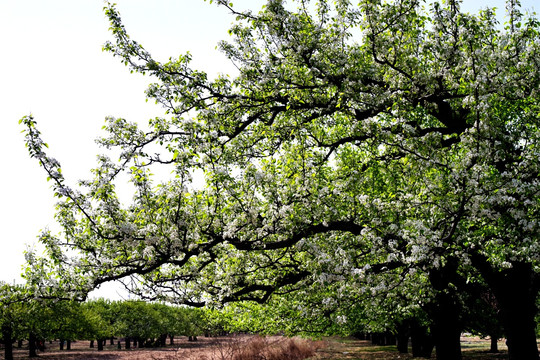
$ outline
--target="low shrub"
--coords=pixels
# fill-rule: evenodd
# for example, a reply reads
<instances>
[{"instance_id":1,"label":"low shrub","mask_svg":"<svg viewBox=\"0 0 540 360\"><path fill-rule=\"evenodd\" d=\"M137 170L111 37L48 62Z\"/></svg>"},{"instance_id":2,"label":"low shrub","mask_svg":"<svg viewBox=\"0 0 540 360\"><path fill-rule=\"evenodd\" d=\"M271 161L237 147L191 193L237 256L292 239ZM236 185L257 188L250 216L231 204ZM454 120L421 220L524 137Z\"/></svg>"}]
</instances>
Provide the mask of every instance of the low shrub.
<instances>
[{"instance_id":1,"label":"low shrub","mask_svg":"<svg viewBox=\"0 0 540 360\"><path fill-rule=\"evenodd\" d=\"M315 356L316 350L321 347L321 343L313 341L296 338L251 336L249 337L236 337L217 342L212 346L203 350L199 349L190 349L180 350L168 360L186 359L187 360L301 360Z\"/></svg>"}]
</instances>

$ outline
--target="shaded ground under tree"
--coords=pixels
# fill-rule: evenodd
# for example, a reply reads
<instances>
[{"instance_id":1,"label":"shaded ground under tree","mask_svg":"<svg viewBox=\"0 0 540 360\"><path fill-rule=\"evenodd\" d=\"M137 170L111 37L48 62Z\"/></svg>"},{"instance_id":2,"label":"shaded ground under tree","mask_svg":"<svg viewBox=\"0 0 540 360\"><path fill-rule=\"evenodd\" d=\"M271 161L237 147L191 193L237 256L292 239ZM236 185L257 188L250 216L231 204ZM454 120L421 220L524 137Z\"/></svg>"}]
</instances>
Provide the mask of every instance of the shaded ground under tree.
<instances>
[{"instance_id":1,"label":"shaded ground under tree","mask_svg":"<svg viewBox=\"0 0 540 360\"><path fill-rule=\"evenodd\" d=\"M103 351L98 351L89 347L89 341L78 341L73 343L71 350L58 351L59 345L57 341L47 345L46 351L38 354L40 358L51 360L70 360L79 359L102 360L129 360L150 359L159 360L194 359L212 359L212 355L217 354L216 349L224 349L230 347L230 343L236 341L247 341L248 335L239 337L226 337L206 338L202 337L196 342L189 342L186 336L175 340L175 345L162 348L147 348L124 350L118 350L116 342L112 346L108 342ZM311 344L317 350L314 359L329 360L350 360L354 359L375 360L413 359L410 354L402 354L398 352L395 346L372 346L371 341L348 338L331 337ZM489 353L490 339L480 339L476 337L462 337L463 359L489 360L494 359L506 359L508 355L504 340L499 342L500 353L495 354ZM24 343L22 349L14 348L14 359L28 359L28 344ZM278 342L285 340L281 337L272 337L270 341Z\"/></svg>"}]
</instances>

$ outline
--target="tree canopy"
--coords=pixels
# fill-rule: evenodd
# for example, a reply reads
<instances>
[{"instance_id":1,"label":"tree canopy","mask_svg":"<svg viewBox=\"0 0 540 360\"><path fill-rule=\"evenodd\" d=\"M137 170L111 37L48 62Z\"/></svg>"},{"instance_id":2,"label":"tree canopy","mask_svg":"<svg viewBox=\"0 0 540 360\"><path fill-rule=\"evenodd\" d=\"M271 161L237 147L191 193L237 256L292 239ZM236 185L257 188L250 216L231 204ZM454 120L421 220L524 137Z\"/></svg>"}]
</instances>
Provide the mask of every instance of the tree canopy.
<instances>
[{"instance_id":1,"label":"tree canopy","mask_svg":"<svg viewBox=\"0 0 540 360\"><path fill-rule=\"evenodd\" d=\"M260 11L237 11L230 3L219 0L236 18L228 40L218 46L238 68L238 75L209 78L204 71L191 68L189 53L163 62L153 58L148 50L129 37L114 4L105 7L114 39L103 46L133 71L150 75L156 81L148 87L147 97L164 107L164 117L150 119L147 127L121 118L108 117L100 144L119 156L118 162L100 154L91 179L81 181L76 189L68 186L57 160L47 155L33 116L24 117L27 147L48 174L58 199L57 218L63 229L61 236L45 232L41 237L51 257L40 265L62 269L61 284L82 292L107 281L129 278L125 285L141 296L197 306L243 300L261 302L300 290L313 295L326 288L329 301L348 302L396 293L407 293L405 311L426 310L433 317L436 341L441 341L443 329L461 329L454 315L463 311L463 293L472 293L472 284L496 296L513 359L537 359L534 318L539 284L539 188L540 61L539 22L534 14L523 13L518 1L508 1L506 22L500 25L490 7L473 14L461 12L459 0L425 3L419 0L291 1L269 0ZM126 173L135 193L128 205L115 192ZM171 178L157 180L151 172L162 174L170 170ZM454 350L445 358L458 358Z\"/></svg>"}]
</instances>

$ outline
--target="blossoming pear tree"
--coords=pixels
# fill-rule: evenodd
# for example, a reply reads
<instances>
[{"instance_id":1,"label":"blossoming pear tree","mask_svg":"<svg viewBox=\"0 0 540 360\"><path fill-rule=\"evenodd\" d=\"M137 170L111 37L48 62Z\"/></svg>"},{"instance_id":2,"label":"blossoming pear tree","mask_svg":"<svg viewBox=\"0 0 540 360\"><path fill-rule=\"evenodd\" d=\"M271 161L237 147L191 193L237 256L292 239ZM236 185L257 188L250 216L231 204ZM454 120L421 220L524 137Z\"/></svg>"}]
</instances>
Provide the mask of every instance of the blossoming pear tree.
<instances>
[{"instance_id":1,"label":"blossoming pear tree","mask_svg":"<svg viewBox=\"0 0 540 360\"><path fill-rule=\"evenodd\" d=\"M539 21L534 15L524 14L517 0L508 1L506 23L498 23L494 10L487 8L476 14L462 13L459 0L425 3L418 0L300 1L269 0L260 12L240 11L220 0L238 19L230 31L232 41L218 45L238 69L238 75L213 77L191 67L189 53L161 63L129 36L114 5L105 7L114 39L103 46L135 72L151 75L154 80L146 95L164 108L164 116L149 120L147 128L122 118L108 118L100 144L121 154L118 161L99 155L93 179L81 181L76 190L67 184L58 162L45 153L45 145L31 115L24 118L28 149L48 174L59 199L57 217L64 230L59 236L45 232L41 238L52 260L47 265L62 269L63 283L83 292L111 280L127 279L125 285L138 294L196 306L242 300L265 302L271 297L318 288L312 284L341 284L342 290L383 292L417 277L430 288L435 309L433 323L438 359L459 359L461 296L471 281L486 284L496 299L508 342L510 359L538 359L534 320L539 287L539 176L540 62ZM133 201L126 206L116 193L119 174L128 174L134 191ZM172 178L159 182L151 173L158 166L172 171Z\"/></svg>"}]
</instances>

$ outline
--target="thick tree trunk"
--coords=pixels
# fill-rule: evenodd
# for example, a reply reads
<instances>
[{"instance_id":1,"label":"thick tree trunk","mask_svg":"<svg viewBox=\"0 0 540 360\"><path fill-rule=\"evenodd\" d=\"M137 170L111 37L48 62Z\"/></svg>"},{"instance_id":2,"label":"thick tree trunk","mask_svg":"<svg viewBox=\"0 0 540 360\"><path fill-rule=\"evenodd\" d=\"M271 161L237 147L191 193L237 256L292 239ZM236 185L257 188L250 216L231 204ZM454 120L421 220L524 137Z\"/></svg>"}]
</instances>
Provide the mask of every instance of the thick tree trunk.
<instances>
[{"instance_id":1,"label":"thick tree trunk","mask_svg":"<svg viewBox=\"0 0 540 360\"><path fill-rule=\"evenodd\" d=\"M89 346L90 348L94 348L94 340L90 340L90 345Z\"/></svg>"},{"instance_id":2,"label":"thick tree trunk","mask_svg":"<svg viewBox=\"0 0 540 360\"><path fill-rule=\"evenodd\" d=\"M385 344L383 345L396 345L396 336L393 334L389 332L388 332L384 334L384 340Z\"/></svg>"},{"instance_id":3,"label":"thick tree trunk","mask_svg":"<svg viewBox=\"0 0 540 360\"><path fill-rule=\"evenodd\" d=\"M415 320L411 325L411 336L412 356L415 358L419 357L430 358L434 347L433 341L431 335L427 331L427 327L419 325Z\"/></svg>"},{"instance_id":4,"label":"thick tree trunk","mask_svg":"<svg viewBox=\"0 0 540 360\"><path fill-rule=\"evenodd\" d=\"M459 320L459 307L452 295L441 292L437 296L437 306L432 317L433 321L432 330L435 343L436 356L437 360L462 360L460 341L461 331Z\"/></svg>"},{"instance_id":5,"label":"thick tree trunk","mask_svg":"<svg viewBox=\"0 0 540 360\"><path fill-rule=\"evenodd\" d=\"M537 311L536 301L538 296L539 284L539 279L530 263L513 262L511 268L502 270L494 269L483 256L476 254L472 259L474 265L480 272L492 290L500 309L500 319L506 335L508 348L509 360L539 360L539 355L536 338L536 327L535 318Z\"/></svg>"},{"instance_id":6,"label":"thick tree trunk","mask_svg":"<svg viewBox=\"0 0 540 360\"><path fill-rule=\"evenodd\" d=\"M491 336L490 339L490 353L498 353L498 338L493 336Z\"/></svg>"},{"instance_id":7,"label":"thick tree trunk","mask_svg":"<svg viewBox=\"0 0 540 360\"><path fill-rule=\"evenodd\" d=\"M444 267L437 269L432 269L429 275L431 284L436 291L435 302L427 310L432 320L432 332L435 344L436 354L437 360L462 360L460 341L461 329L460 319L461 311L461 305L455 290L451 290L449 285L460 281L457 275L458 262L456 258L446 258L447 262Z\"/></svg>"},{"instance_id":8,"label":"thick tree trunk","mask_svg":"<svg viewBox=\"0 0 540 360\"><path fill-rule=\"evenodd\" d=\"M401 354L407 354L409 351L409 337L408 335L406 336L402 336L400 337L398 336L397 346L398 350Z\"/></svg>"},{"instance_id":9,"label":"thick tree trunk","mask_svg":"<svg viewBox=\"0 0 540 360\"><path fill-rule=\"evenodd\" d=\"M169 335L170 345L173 345L174 343L174 335Z\"/></svg>"},{"instance_id":10,"label":"thick tree trunk","mask_svg":"<svg viewBox=\"0 0 540 360\"><path fill-rule=\"evenodd\" d=\"M13 334L11 326L5 323L2 327L2 336L4 343L5 347L4 351L6 360L13 360Z\"/></svg>"},{"instance_id":11,"label":"thick tree trunk","mask_svg":"<svg viewBox=\"0 0 540 360\"><path fill-rule=\"evenodd\" d=\"M66 348L67 350L71 350L71 340L67 340L66 344Z\"/></svg>"},{"instance_id":12,"label":"thick tree trunk","mask_svg":"<svg viewBox=\"0 0 540 360\"><path fill-rule=\"evenodd\" d=\"M102 339L98 339L97 342L98 347L98 351L103 351L104 349L104 340Z\"/></svg>"},{"instance_id":13,"label":"thick tree trunk","mask_svg":"<svg viewBox=\"0 0 540 360\"><path fill-rule=\"evenodd\" d=\"M423 338L426 334L426 330L420 326L415 322L416 323L411 324L411 346L412 356L415 357L420 357L421 355L422 342Z\"/></svg>"},{"instance_id":14,"label":"thick tree trunk","mask_svg":"<svg viewBox=\"0 0 540 360\"><path fill-rule=\"evenodd\" d=\"M408 353L408 345L410 334L410 325L409 321L404 321L397 326L397 334L396 338L397 340L397 348L400 353L404 353L404 354Z\"/></svg>"},{"instance_id":15,"label":"thick tree trunk","mask_svg":"<svg viewBox=\"0 0 540 360\"><path fill-rule=\"evenodd\" d=\"M406 332L405 334L398 334L397 339L397 346L398 352L405 354L409 353L408 352L408 344L409 336Z\"/></svg>"},{"instance_id":16,"label":"thick tree trunk","mask_svg":"<svg viewBox=\"0 0 540 360\"><path fill-rule=\"evenodd\" d=\"M433 289L437 291L435 297L435 302L426 309L432 321L431 327L434 341L437 360L461 360L461 316L462 307L457 293L449 284L458 284L462 281L457 272L459 265L459 260L454 257L447 257L445 265L439 268L431 269L429 273L429 279Z\"/></svg>"},{"instance_id":17,"label":"thick tree trunk","mask_svg":"<svg viewBox=\"0 0 540 360\"><path fill-rule=\"evenodd\" d=\"M62 339L60 339L59 344L59 350L64 350L64 345L65 341Z\"/></svg>"},{"instance_id":18,"label":"thick tree trunk","mask_svg":"<svg viewBox=\"0 0 540 360\"><path fill-rule=\"evenodd\" d=\"M535 318L537 310L536 303L537 291L532 284L533 271L531 267L524 264L516 264L508 275L506 281L502 281L504 287L494 292L501 306L501 320L506 333L509 356L509 360L538 360L539 356L536 338L536 327Z\"/></svg>"},{"instance_id":19,"label":"thick tree trunk","mask_svg":"<svg viewBox=\"0 0 540 360\"><path fill-rule=\"evenodd\" d=\"M460 334L455 332L450 329L446 330L442 330L440 328L436 331L435 340L436 360L462 360L460 341Z\"/></svg>"},{"instance_id":20,"label":"thick tree trunk","mask_svg":"<svg viewBox=\"0 0 540 360\"><path fill-rule=\"evenodd\" d=\"M130 349L131 347L131 341L129 337L126 337L125 340L125 349Z\"/></svg>"},{"instance_id":21,"label":"thick tree trunk","mask_svg":"<svg viewBox=\"0 0 540 360\"><path fill-rule=\"evenodd\" d=\"M535 312L531 307L536 302L528 301L533 304L518 304L524 303L526 299L515 299L516 304L505 311L502 321L506 332L508 351L510 360L539 360L539 355L536 338L536 325L534 320Z\"/></svg>"},{"instance_id":22,"label":"thick tree trunk","mask_svg":"<svg viewBox=\"0 0 540 360\"><path fill-rule=\"evenodd\" d=\"M36 345L37 339L34 333L30 331L29 336L29 357L37 357L37 349Z\"/></svg>"}]
</instances>

